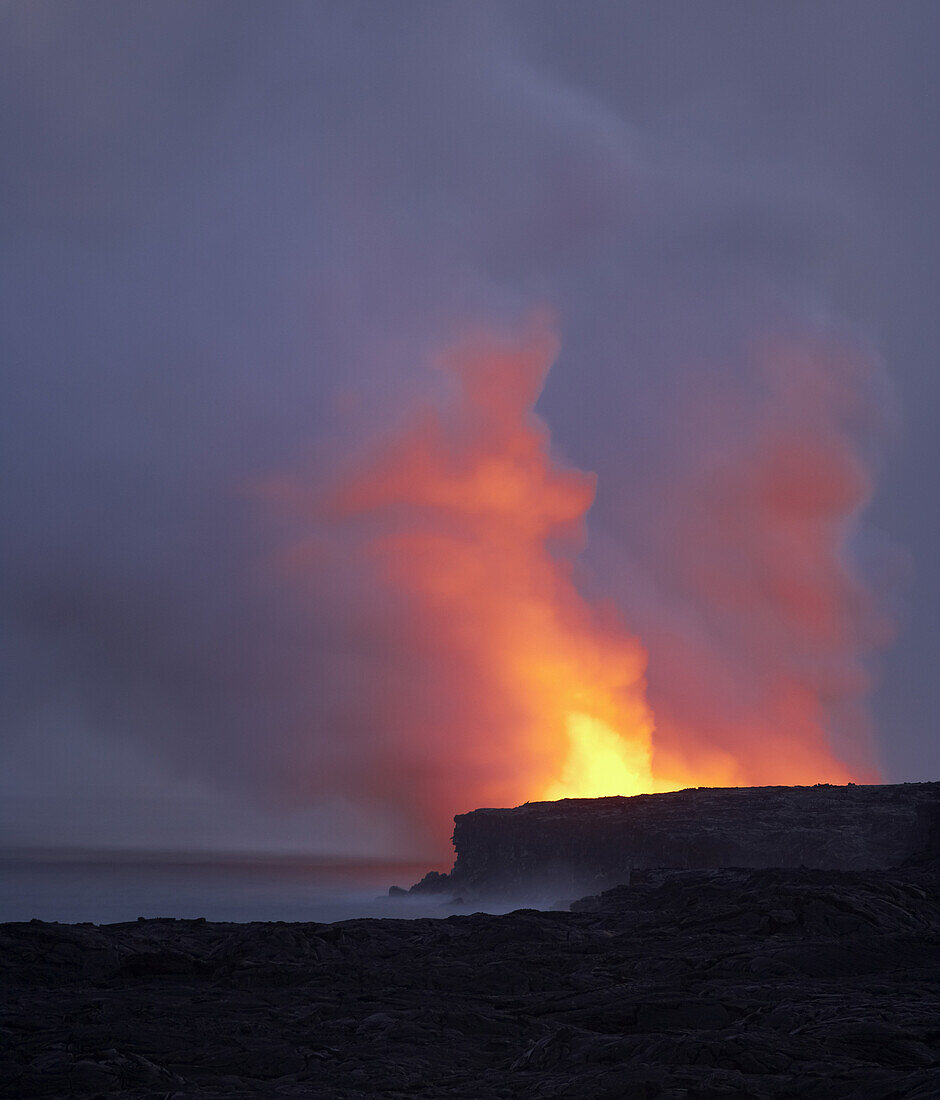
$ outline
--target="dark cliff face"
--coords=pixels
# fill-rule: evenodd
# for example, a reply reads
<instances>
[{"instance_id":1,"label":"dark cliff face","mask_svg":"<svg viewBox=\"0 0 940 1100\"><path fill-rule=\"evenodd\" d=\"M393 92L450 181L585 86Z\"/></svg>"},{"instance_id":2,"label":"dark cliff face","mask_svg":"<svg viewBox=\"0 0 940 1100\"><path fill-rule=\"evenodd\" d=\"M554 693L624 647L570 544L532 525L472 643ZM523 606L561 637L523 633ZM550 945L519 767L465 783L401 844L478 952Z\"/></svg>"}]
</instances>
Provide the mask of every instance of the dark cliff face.
<instances>
[{"instance_id":1,"label":"dark cliff face","mask_svg":"<svg viewBox=\"0 0 940 1100\"><path fill-rule=\"evenodd\" d=\"M531 803L512 809L482 809L456 816L453 837L457 855L454 870L427 887L473 896L504 894L571 898L629 881L632 870L660 867L695 869L726 867L800 867L857 870L892 867L936 845L940 818L940 782L896 785L733 788L702 788L662 794Z\"/></svg>"}]
</instances>

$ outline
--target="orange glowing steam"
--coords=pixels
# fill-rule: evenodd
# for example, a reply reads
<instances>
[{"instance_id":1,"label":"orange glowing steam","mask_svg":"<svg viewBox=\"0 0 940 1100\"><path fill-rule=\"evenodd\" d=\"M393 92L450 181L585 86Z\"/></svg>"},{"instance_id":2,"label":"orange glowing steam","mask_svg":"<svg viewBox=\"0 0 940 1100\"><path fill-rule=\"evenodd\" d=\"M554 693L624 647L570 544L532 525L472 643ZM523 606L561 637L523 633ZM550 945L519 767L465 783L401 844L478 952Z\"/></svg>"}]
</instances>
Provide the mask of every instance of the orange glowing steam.
<instances>
[{"instance_id":1,"label":"orange glowing steam","mask_svg":"<svg viewBox=\"0 0 940 1100\"><path fill-rule=\"evenodd\" d=\"M612 616L591 607L579 593L572 576L572 561L584 538L584 518L594 497L594 477L552 461L546 426L531 412L557 348L545 324L537 323L523 341L510 342L482 336L467 341L443 360L456 388L450 406L442 410L430 409L346 479L332 497L334 518L370 520L363 550L386 584L408 595L415 628L462 682L448 726L438 733L452 748L457 773L445 785L462 787L451 808L546 798L638 793L656 788L650 765L653 721L644 698L645 653ZM482 725L461 730L468 709Z\"/></svg>"},{"instance_id":2,"label":"orange glowing steam","mask_svg":"<svg viewBox=\"0 0 940 1100\"><path fill-rule=\"evenodd\" d=\"M320 614L333 607L333 639L320 670L311 742L327 746L306 772L297 763L297 783L328 784L345 795L404 812L429 838L456 812L529 800L645 793L689 786L838 781L875 775L840 763L828 744L828 718L838 710L865 725L857 704L867 686L850 642L859 590L841 563L847 521L869 492L863 468L821 398L811 369L802 386L789 361L774 374L766 412L753 415L754 431L665 486L647 511L663 572L649 571L661 596L636 611L649 654L657 724L647 700L647 649L627 630L614 606L587 600L576 583L595 477L554 460L545 423L532 411L558 347L546 320L535 320L521 339L482 334L464 340L442 360L447 397L429 403L316 494L315 521L321 534L294 554L291 567L310 580Z\"/></svg>"},{"instance_id":3,"label":"orange glowing steam","mask_svg":"<svg viewBox=\"0 0 940 1100\"><path fill-rule=\"evenodd\" d=\"M662 488L650 528L658 533L652 557L663 564L660 581L674 605L686 609L682 628L670 632L651 622L643 627L658 681L651 689L658 718L653 770L694 774L701 768L727 785L877 782L872 731L865 702L871 679L863 655L885 641L889 629L869 591L851 568L850 539L873 487L851 422L872 415L866 404L868 363L848 348L805 340L765 344L756 350L755 375L762 382L759 398L749 404L738 394L701 402L706 414L683 418L686 433L697 438L698 463ZM839 760L831 745L833 738L848 761Z\"/></svg>"}]
</instances>

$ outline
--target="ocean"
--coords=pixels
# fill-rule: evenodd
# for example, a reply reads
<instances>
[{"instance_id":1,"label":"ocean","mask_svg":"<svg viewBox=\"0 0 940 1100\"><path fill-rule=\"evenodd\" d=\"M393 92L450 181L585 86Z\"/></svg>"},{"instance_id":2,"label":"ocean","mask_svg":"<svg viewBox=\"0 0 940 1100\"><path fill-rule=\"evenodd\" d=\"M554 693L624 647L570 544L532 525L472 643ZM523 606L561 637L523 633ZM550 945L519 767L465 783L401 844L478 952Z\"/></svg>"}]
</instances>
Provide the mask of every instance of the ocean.
<instances>
[{"instance_id":1,"label":"ocean","mask_svg":"<svg viewBox=\"0 0 940 1100\"><path fill-rule=\"evenodd\" d=\"M212 921L302 921L329 922L360 917L446 916L438 898L388 898L389 885L410 886L430 870L448 870L425 863L341 861L296 857L132 853L0 852L0 922L38 920L68 922L117 923L142 917L203 918Z\"/></svg>"}]
</instances>

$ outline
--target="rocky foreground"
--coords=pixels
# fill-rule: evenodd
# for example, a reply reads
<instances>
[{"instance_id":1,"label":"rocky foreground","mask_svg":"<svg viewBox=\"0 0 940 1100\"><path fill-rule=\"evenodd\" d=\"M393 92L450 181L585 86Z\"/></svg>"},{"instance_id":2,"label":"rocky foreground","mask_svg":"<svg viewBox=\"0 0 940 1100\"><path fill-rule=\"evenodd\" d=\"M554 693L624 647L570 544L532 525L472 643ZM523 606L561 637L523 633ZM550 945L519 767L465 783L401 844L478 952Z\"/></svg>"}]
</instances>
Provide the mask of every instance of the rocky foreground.
<instances>
[{"instance_id":1,"label":"rocky foreground","mask_svg":"<svg viewBox=\"0 0 940 1100\"><path fill-rule=\"evenodd\" d=\"M333 924L231 924L152 920L107 926L32 923L0 925L0 975L4 989L0 1055L0 1096L20 1099L41 1096L425 1098L553 1097L594 1098L936 1098L940 1093L940 911L935 864L924 860L890 872L752 869L634 872L630 885L576 903L572 912L533 911L414 920L356 920Z\"/></svg>"}]
</instances>

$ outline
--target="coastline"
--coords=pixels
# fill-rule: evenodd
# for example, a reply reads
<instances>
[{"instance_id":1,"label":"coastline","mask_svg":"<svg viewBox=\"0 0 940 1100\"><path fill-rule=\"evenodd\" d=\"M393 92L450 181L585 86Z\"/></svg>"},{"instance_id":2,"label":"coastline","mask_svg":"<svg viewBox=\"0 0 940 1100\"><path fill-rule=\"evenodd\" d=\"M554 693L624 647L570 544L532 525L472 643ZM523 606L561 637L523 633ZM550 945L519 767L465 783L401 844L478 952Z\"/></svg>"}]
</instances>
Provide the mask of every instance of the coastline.
<instances>
[{"instance_id":1,"label":"coastline","mask_svg":"<svg viewBox=\"0 0 940 1100\"><path fill-rule=\"evenodd\" d=\"M5 1051L0 1069L0 1096L326 1096L354 1100L380 1095L395 1097L706 1097L928 1097L934 1095L940 1058L937 1046L940 910L935 861L912 862L895 870L860 872L797 869L638 871L631 884L574 904L572 912L523 910L500 916L477 914L434 919L360 919L331 924L143 920L108 926L29 923L0 925Z\"/></svg>"}]
</instances>

